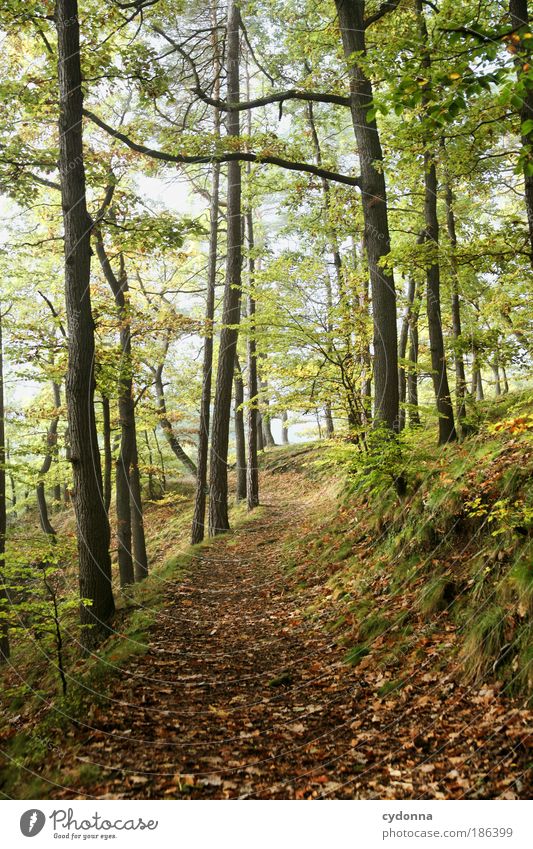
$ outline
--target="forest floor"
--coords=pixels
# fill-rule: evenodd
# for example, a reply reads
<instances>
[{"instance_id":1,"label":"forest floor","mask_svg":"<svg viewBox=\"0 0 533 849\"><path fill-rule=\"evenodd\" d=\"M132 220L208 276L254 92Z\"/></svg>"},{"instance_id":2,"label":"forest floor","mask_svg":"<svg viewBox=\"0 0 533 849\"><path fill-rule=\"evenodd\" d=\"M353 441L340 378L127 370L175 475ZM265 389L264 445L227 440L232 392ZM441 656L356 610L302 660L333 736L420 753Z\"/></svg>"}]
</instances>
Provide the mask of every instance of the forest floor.
<instances>
[{"instance_id":1,"label":"forest floor","mask_svg":"<svg viewBox=\"0 0 533 849\"><path fill-rule=\"evenodd\" d=\"M55 798L297 798L527 798L530 794L527 722L530 717L522 700L505 699L496 686L467 686L437 667L440 647L454 637L451 623L421 637L418 651L406 655L401 689L396 689L369 656L356 668L345 663L346 648L330 628L331 609L316 616L317 602L331 594L328 573L298 567L299 541L333 505L337 494L333 483L315 484L296 468L262 474L262 509L232 532L195 551L194 563L183 573L165 577L163 600L148 631L147 648L126 658L114 675L106 676L102 699L64 734L53 752L54 774L40 769L42 794Z\"/></svg>"}]
</instances>

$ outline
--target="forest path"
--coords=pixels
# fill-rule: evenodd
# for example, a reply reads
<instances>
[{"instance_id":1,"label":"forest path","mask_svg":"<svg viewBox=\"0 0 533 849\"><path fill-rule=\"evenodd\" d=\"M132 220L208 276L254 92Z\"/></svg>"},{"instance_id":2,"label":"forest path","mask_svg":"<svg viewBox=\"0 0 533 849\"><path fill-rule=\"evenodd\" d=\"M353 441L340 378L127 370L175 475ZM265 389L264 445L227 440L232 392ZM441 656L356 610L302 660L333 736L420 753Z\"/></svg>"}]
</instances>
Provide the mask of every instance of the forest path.
<instances>
[{"instance_id":1,"label":"forest path","mask_svg":"<svg viewBox=\"0 0 533 849\"><path fill-rule=\"evenodd\" d=\"M438 693L434 677L421 678L409 699L378 699L362 673L343 664L345 649L335 644L322 621L303 617L302 609L325 590L325 580L305 582L286 566L301 533L309 530L310 510L318 494L303 476L291 472L266 476L262 486L264 509L233 533L198 552L198 559L185 578L168 581L163 605L151 630L148 652L129 658L107 685L106 702L92 713L62 756L64 770L72 769L77 758L86 769L99 771L86 786L75 780L71 789L50 788L53 798L427 798L475 796L492 798L502 791L502 779L519 773L512 742L502 729L472 727L474 704L452 703L446 692ZM492 707L481 704L481 715Z\"/></svg>"}]
</instances>

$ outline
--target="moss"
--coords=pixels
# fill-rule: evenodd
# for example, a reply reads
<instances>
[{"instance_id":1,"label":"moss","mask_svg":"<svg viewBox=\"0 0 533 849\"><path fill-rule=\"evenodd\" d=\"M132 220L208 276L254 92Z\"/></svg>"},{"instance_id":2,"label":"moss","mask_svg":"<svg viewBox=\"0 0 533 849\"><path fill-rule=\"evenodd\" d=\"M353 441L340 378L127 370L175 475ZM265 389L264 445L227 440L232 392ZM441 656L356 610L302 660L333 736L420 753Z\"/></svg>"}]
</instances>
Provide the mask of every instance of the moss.
<instances>
[{"instance_id":1,"label":"moss","mask_svg":"<svg viewBox=\"0 0 533 849\"><path fill-rule=\"evenodd\" d=\"M419 600L419 607L421 612L426 615L431 615L448 607L454 599L456 592L456 583L446 574L441 574L433 577L424 585L420 593Z\"/></svg>"},{"instance_id":2,"label":"moss","mask_svg":"<svg viewBox=\"0 0 533 849\"><path fill-rule=\"evenodd\" d=\"M386 631L390 624L389 620L383 615L375 612L359 623L359 637L363 640L371 640L376 638L385 631Z\"/></svg>"},{"instance_id":3,"label":"moss","mask_svg":"<svg viewBox=\"0 0 533 849\"><path fill-rule=\"evenodd\" d=\"M352 647L347 653L344 658L344 662L349 665L354 667L358 665L366 655L367 656L370 652L369 648L363 644L359 644Z\"/></svg>"},{"instance_id":4,"label":"moss","mask_svg":"<svg viewBox=\"0 0 533 849\"><path fill-rule=\"evenodd\" d=\"M467 672L468 677L474 680L481 680L492 671L499 658L505 643L505 627L507 612L501 606L493 604L482 611L475 609L471 612L471 619L467 626L461 655L463 664Z\"/></svg>"}]
</instances>

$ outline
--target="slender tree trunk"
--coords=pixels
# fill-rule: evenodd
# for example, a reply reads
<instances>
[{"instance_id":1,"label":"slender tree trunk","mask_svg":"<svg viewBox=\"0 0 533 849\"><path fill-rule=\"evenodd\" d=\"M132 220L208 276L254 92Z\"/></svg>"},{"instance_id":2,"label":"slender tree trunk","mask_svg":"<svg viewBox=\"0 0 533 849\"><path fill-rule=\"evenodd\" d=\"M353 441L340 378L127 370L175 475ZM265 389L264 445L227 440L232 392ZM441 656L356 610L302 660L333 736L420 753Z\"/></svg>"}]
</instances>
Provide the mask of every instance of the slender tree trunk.
<instances>
[{"instance_id":1,"label":"slender tree trunk","mask_svg":"<svg viewBox=\"0 0 533 849\"><path fill-rule=\"evenodd\" d=\"M164 434L169 446L178 460L187 468L192 475L196 477L197 473L197 467L184 450L175 434L171 423L168 417L163 379L163 364L159 364L153 371L154 375L154 382L158 406L159 420Z\"/></svg>"},{"instance_id":2,"label":"slender tree trunk","mask_svg":"<svg viewBox=\"0 0 533 849\"><path fill-rule=\"evenodd\" d=\"M261 392L261 400L263 408L261 416L261 422L263 438L263 445L267 447L271 447L276 445L272 432L269 412L268 412L270 404L268 396L268 384L266 380L260 380Z\"/></svg>"},{"instance_id":3,"label":"slender tree trunk","mask_svg":"<svg viewBox=\"0 0 533 849\"><path fill-rule=\"evenodd\" d=\"M197 476L196 494L191 536L192 545L204 540L205 530L206 506L208 490L207 479L209 447L209 437L214 335L215 290L216 284L219 223L220 181L220 163L214 163L212 171L210 209L210 227L205 318L204 351L202 373L202 389L199 428L197 464ZM211 6L211 15L213 50L214 98L220 97L220 53L217 26L216 3ZM213 114L215 139L220 137L220 111L214 107Z\"/></svg>"},{"instance_id":4,"label":"slender tree trunk","mask_svg":"<svg viewBox=\"0 0 533 849\"><path fill-rule=\"evenodd\" d=\"M454 422L454 416L448 382L441 317L440 300L440 268L438 255L427 269L427 289L426 293L428 325L430 343L432 374L438 416L439 446L457 439ZM425 205L426 239L437 251L439 243L439 228L437 214L437 180L435 163L427 152L425 158Z\"/></svg>"},{"instance_id":5,"label":"slender tree trunk","mask_svg":"<svg viewBox=\"0 0 533 849\"><path fill-rule=\"evenodd\" d=\"M57 447L57 432L59 420L59 409L61 405L60 388L59 384L53 381L52 385L53 389L54 413L51 419L46 438L47 451L44 458L39 472L36 493L38 507L41 527L44 533L48 535L54 543L56 540L56 533L50 521L49 516L45 488L45 478L51 467L55 451Z\"/></svg>"},{"instance_id":6,"label":"slender tree trunk","mask_svg":"<svg viewBox=\"0 0 533 849\"><path fill-rule=\"evenodd\" d=\"M237 481L237 500L245 500L247 496L247 476L246 453L246 441L244 425L244 414L243 410L244 398L244 388L242 374L238 357L236 355L235 362L234 387L235 422L236 461Z\"/></svg>"},{"instance_id":7,"label":"slender tree trunk","mask_svg":"<svg viewBox=\"0 0 533 849\"><path fill-rule=\"evenodd\" d=\"M522 106L520 112L520 119L522 124L533 118L533 88L530 81L522 79L530 70L533 53L532 39L522 39L518 49L518 54L516 62L518 79L523 82L525 89L525 95L521 98ZM533 267L533 128L521 137L524 150L523 164L525 201L527 214L530 246L530 260ZM527 28L530 20L529 15L528 0L509 0L509 9L512 27L517 30Z\"/></svg>"},{"instance_id":8,"label":"slender tree trunk","mask_svg":"<svg viewBox=\"0 0 533 849\"><path fill-rule=\"evenodd\" d=\"M257 422L257 441L258 451L264 452L265 448L263 437L262 417L260 412L258 409Z\"/></svg>"},{"instance_id":9,"label":"slender tree trunk","mask_svg":"<svg viewBox=\"0 0 533 849\"><path fill-rule=\"evenodd\" d=\"M409 423L411 427L416 426L420 424L420 418L418 406L418 376L417 372L419 341L418 336L419 300L415 295L415 301L411 310L409 333L410 340L409 355L409 360L410 364L407 376L407 397L409 405Z\"/></svg>"},{"instance_id":10,"label":"slender tree trunk","mask_svg":"<svg viewBox=\"0 0 533 849\"><path fill-rule=\"evenodd\" d=\"M424 155L425 217L425 242L431 246L432 254L426 273L426 294L428 325L431 357L432 374L438 418L439 446L457 439L454 421L453 407L450 395L442 329L440 298L439 224L437 215L438 187L435 160L427 150ZM422 0L416 0L419 31L422 45L422 65L427 71L429 78L431 71L431 57L427 48L428 34ZM427 103L427 95L423 95L423 103Z\"/></svg>"},{"instance_id":11,"label":"slender tree trunk","mask_svg":"<svg viewBox=\"0 0 533 849\"><path fill-rule=\"evenodd\" d=\"M138 459L135 408L133 393L133 371L131 333L131 319L129 307L129 284L122 253L120 257L120 274L117 278L108 259L100 233L96 233L96 250L105 276L114 295L120 323L121 362L119 368L119 387L118 398L121 429L121 442L116 471L116 494L118 557L121 586L125 586L145 577L148 572L148 563L145 541Z\"/></svg>"},{"instance_id":12,"label":"slender tree trunk","mask_svg":"<svg viewBox=\"0 0 533 849\"><path fill-rule=\"evenodd\" d=\"M80 616L83 627L82 639L86 648L94 647L107 633L115 610L111 583L110 536L109 523L103 500L102 476L94 409L94 326L90 297L91 225L86 206L82 134L83 104L77 0L56 0L56 23L58 38L58 70L60 105L59 130L59 157L64 228L66 309L68 330L68 368L66 386L69 433L74 481L74 500L77 524L81 605Z\"/></svg>"},{"instance_id":13,"label":"slender tree trunk","mask_svg":"<svg viewBox=\"0 0 533 849\"><path fill-rule=\"evenodd\" d=\"M503 387L503 394L508 394L509 390L509 386L506 371L504 366L502 365Z\"/></svg>"},{"instance_id":14,"label":"slender tree trunk","mask_svg":"<svg viewBox=\"0 0 533 849\"><path fill-rule=\"evenodd\" d=\"M500 375L500 370L497 358L492 362L492 369L494 378L495 396L497 397L501 395L502 393Z\"/></svg>"},{"instance_id":15,"label":"slender tree trunk","mask_svg":"<svg viewBox=\"0 0 533 849\"><path fill-rule=\"evenodd\" d=\"M213 166L210 217L210 229L205 320L204 353L202 375L202 390L198 442L196 496L191 537L192 544L200 543L204 539L207 494L208 490L207 481L212 374L214 340L213 332L218 241L220 166L217 162Z\"/></svg>"},{"instance_id":16,"label":"slender tree trunk","mask_svg":"<svg viewBox=\"0 0 533 849\"><path fill-rule=\"evenodd\" d=\"M227 258L226 277L213 416L210 464L209 532L212 537L229 529L227 465L233 372L240 316L242 247L241 204L241 166L239 161L233 161L228 164L227 221ZM237 0L229 0L228 9L226 50L227 60L227 99L229 103L238 103L240 94L239 68L240 44L240 14ZM229 110L227 114L227 131L230 138L238 138L240 133L239 111Z\"/></svg>"},{"instance_id":17,"label":"slender tree trunk","mask_svg":"<svg viewBox=\"0 0 533 849\"><path fill-rule=\"evenodd\" d=\"M71 452L69 431L68 424L64 432L65 452L65 458L68 463L71 463ZM66 482L63 487L63 501L65 506L67 507L71 504L71 500L72 496L71 489L69 482Z\"/></svg>"},{"instance_id":18,"label":"slender tree trunk","mask_svg":"<svg viewBox=\"0 0 533 849\"><path fill-rule=\"evenodd\" d=\"M398 366L397 357L396 299L393 274L380 266L380 259L390 252L390 241L386 189L383 168L383 156L378 128L375 119L367 120L367 113L373 102L373 91L371 82L362 66L357 63L357 56L366 56L365 0L335 0L345 56L349 64L352 120L359 154L361 181L361 193L365 230L365 244L371 284L374 331L374 352L375 424L383 423L397 432L399 425Z\"/></svg>"},{"instance_id":19,"label":"slender tree trunk","mask_svg":"<svg viewBox=\"0 0 533 849\"><path fill-rule=\"evenodd\" d=\"M3 331L3 317L0 304L0 613L8 613L9 602L5 574L5 558L7 522L6 485L6 473L5 469L6 455L5 420L4 385ZM0 622L0 664L5 663L10 655L10 645L7 621L2 618Z\"/></svg>"},{"instance_id":20,"label":"slender tree trunk","mask_svg":"<svg viewBox=\"0 0 533 849\"><path fill-rule=\"evenodd\" d=\"M118 562L121 588L134 583L134 569L132 551L132 538L130 492L130 472L134 448L135 418L133 395L130 316L127 301L128 283L122 256L120 260L120 274L118 279L112 268L105 249L101 234L96 232L96 250L104 275L110 286L115 300L120 328L120 346L121 352L118 370L118 404L121 432L120 450L117 458L115 479Z\"/></svg>"},{"instance_id":21,"label":"slender tree trunk","mask_svg":"<svg viewBox=\"0 0 533 849\"><path fill-rule=\"evenodd\" d=\"M474 359L472 365L472 381L471 390L472 396L476 398L476 401L480 401L484 400L484 394L481 370L476 355L474 355Z\"/></svg>"},{"instance_id":22,"label":"slender tree trunk","mask_svg":"<svg viewBox=\"0 0 533 849\"><path fill-rule=\"evenodd\" d=\"M326 425L326 431L328 439L334 435L334 424L333 420L331 402L327 401L324 407L324 414Z\"/></svg>"},{"instance_id":23,"label":"slender tree trunk","mask_svg":"<svg viewBox=\"0 0 533 849\"><path fill-rule=\"evenodd\" d=\"M11 500L12 514L15 519L17 515L16 510L17 498L15 480L12 470L9 468L9 476L11 492ZM6 466L9 466L10 462L9 441L6 439L5 450L5 456ZM0 362L2 358L2 353L0 350ZM0 373L0 383L2 382L2 376ZM0 341L2 329L0 326ZM0 562L0 573L1 571L1 560ZM0 372L3 370L0 367ZM0 324L1 322L1 315L0 317Z\"/></svg>"},{"instance_id":24,"label":"slender tree trunk","mask_svg":"<svg viewBox=\"0 0 533 849\"><path fill-rule=\"evenodd\" d=\"M463 421L466 415L466 379L463 355L461 348L462 335L460 305L456 254L457 242L455 219L453 207L453 195L451 187L447 185L446 194L447 227L451 251L451 295L452 329L455 346L454 358L455 362L456 384L456 396L457 418L462 431L463 429Z\"/></svg>"},{"instance_id":25,"label":"slender tree trunk","mask_svg":"<svg viewBox=\"0 0 533 849\"><path fill-rule=\"evenodd\" d=\"M247 443L247 506L250 511L259 505L258 451L259 447L258 437L260 432L262 437L261 426L259 422L258 397L258 380L255 315L256 317L255 282L255 271L253 214L251 209L248 209L245 217L247 233L249 255L248 262L248 287L247 310L249 325L247 344L248 388ZM263 446L261 441L261 451Z\"/></svg>"},{"instance_id":26,"label":"slender tree trunk","mask_svg":"<svg viewBox=\"0 0 533 849\"><path fill-rule=\"evenodd\" d=\"M146 548L142 502L142 495L135 424L134 422L132 461L130 471L130 479L131 495L130 502L134 573L134 577L136 582L144 579L148 574L148 560Z\"/></svg>"},{"instance_id":27,"label":"slender tree trunk","mask_svg":"<svg viewBox=\"0 0 533 849\"><path fill-rule=\"evenodd\" d=\"M153 433L157 451L158 453L161 471L161 482L163 494L167 493L166 492L166 469L163 455L157 434L157 428L153 428Z\"/></svg>"},{"instance_id":28,"label":"slender tree trunk","mask_svg":"<svg viewBox=\"0 0 533 849\"><path fill-rule=\"evenodd\" d=\"M282 430L281 434L282 438L282 444L289 444L288 423L288 415L286 410L283 410L281 418ZM329 431L328 423L326 417L327 435L328 437L332 435L332 431ZM329 412L331 417L331 409Z\"/></svg>"},{"instance_id":29,"label":"slender tree trunk","mask_svg":"<svg viewBox=\"0 0 533 849\"><path fill-rule=\"evenodd\" d=\"M333 260L341 310L341 329L346 348L346 353L350 355L352 347L351 332L354 324L353 315L347 296L345 283L343 277L342 259L337 236L331 220L331 208L330 185L327 179L322 178L321 182L324 202L324 223L328 233L329 247ZM332 288L328 272L326 269L327 304L328 316L327 314L328 351L331 355L333 351L333 326L332 322L333 306L333 299ZM315 154L315 159L318 166L322 166L322 154L320 142L314 118L313 102L308 102L308 117ZM334 427L331 409L331 401L327 400L324 408L327 436L333 436ZM346 399L349 406L351 399Z\"/></svg>"},{"instance_id":30,"label":"slender tree trunk","mask_svg":"<svg viewBox=\"0 0 533 849\"><path fill-rule=\"evenodd\" d=\"M400 409L399 430L402 431L405 427L406 415L405 404L407 393L407 375L405 366L402 362L406 358L409 330L411 323L411 313L414 300L416 285L413 278L409 277L407 285L406 298L406 307L402 322L399 340L399 393Z\"/></svg>"},{"instance_id":31,"label":"slender tree trunk","mask_svg":"<svg viewBox=\"0 0 533 849\"><path fill-rule=\"evenodd\" d=\"M154 466L152 449L150 443L148 432L145 428L143 434L148 456L149 469L148 476L148 487L149 499L152 501L156 500L156 493L154 485L154 474L153 470Z\"/></svg>"},{"instance_id":32,"label":"slender tree trunk","mask_svg":"<svg viewBox=\"0 0 533 849\"><path fill-rule=\"evenodd\" d=\"M108 396L102 395L103 423L104 462L103 489L104 487L104 504L106 513L109 513L112 491L112 460L111 437L111 429L110 402Z\"/></svg>"}]
</instances>

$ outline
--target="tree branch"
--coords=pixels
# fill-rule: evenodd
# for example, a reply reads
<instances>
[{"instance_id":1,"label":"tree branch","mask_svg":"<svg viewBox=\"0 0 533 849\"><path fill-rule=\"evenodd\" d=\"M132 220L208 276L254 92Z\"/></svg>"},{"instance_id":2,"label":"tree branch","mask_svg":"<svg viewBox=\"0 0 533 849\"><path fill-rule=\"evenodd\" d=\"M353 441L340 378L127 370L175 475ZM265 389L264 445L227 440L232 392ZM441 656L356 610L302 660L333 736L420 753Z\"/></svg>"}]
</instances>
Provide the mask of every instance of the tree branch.
<instances>
[{"instance_id":1,"label":"tree branch","mask_svg":"<svg viewBox=\"0 0 533 849\"><path fill-rule=\"evenodd\" d=\"M388 13L395 10L398 6L401 0L385 0L380 6L376 12L365 19L364 23L365 29L371 25L379 20L383 17Z\"/></svg>"},{"instance_id":2,"label":"tree branch","mask_svg":"<svg viewBox=\"0 0 533 849\"><path fill-rule=\"evenodd\" d=\"M328 94L317 92L307 92L294 89L284 91L248 101L243 101L236 103L232 103L210 97L198 87L192 90L202 101L223 111L244 111L275 103L282 103L288 100L298 100L333 104L350 107L350 98L342 95Z\"/></svg>"},{"instance_id":3,"label":"tree branch","mask_svg":"<svg viewBox=\"0 0 533 849\"><path fill-rule=\"evenodd\" d=\"M122 132L113 128L92 112L84 108L83 114L99 127L111 136L122 142L128 147L138 153L160 161L179 164L211 164L215 162L245 161L261 164L271 164L288 170L304 172L336 182L351 186L360 187L360 178L342 174L319 167L311 164L287 160L277 156L264 155L243 151L235 151L218 154L193 155L173 154L151 148L135 142Z\"/></svg>"}]
</instances>

